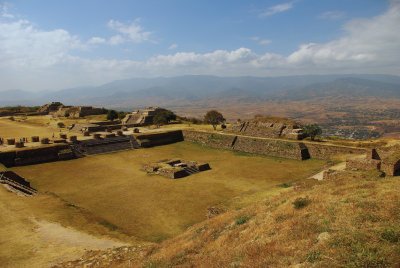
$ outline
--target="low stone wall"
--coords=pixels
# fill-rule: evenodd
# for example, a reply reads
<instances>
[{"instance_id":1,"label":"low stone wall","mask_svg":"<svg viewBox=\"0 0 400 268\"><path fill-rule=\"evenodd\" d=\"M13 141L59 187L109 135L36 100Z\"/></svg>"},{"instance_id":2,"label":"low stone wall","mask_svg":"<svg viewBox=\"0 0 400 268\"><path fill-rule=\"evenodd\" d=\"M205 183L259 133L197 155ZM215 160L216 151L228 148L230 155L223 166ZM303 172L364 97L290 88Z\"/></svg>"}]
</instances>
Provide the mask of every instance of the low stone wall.
<instances>
[{"instance_id":1,"label":"low stone wall","mask_svg":"<svg viewBox=\"0 0 400 268\"><path fill-rule=\"evenodd\" d=\"M366 170L379 170L381 167L381 161L379 160L362 158L360 159L347 159L346 162L346 167L347 169Z\"/></svg>"},{"instance_id":2,"label":"low stone wall","mask_svg":"<svg viewBox=\"0 0 400 268\"><path fill-rule=\"evenodd\" d=\"M331 156L341 154L365 154L367 149L363 148L349 147L342 146L330 145L314 143L304 143L308 150L309 154L311 158L324 159L329 159Z\"/></svg>"},{"instance_id":3,"label":"low stone wall","mask_svg":"<svg viewBox=\"0 0 400 268\"><path fill-rule=\"evenodd\" d=\"M0 162L7 167L25 165L41 163L62 160L70 159L75 156L72 154L64 154L59 152L70 149L69 145L65 144L58 144L54 145L39 147L27 148L19 150L3 152L0 152Z\"/></svg>"},{"instance_id":4,"label":"low stone wall","mask_svg":"<svg viewBox=\"0 0 400 268\"><path fill-rule=\"evenodd\" d=\"M183 134L184 140L189 141L196 142L213 148L228 149L251 153L260 154L285 158L302 160L310 158L325 159L329 159L331 156L339 154L361 154L365 153L365 148L345 147L331 145L312 143L305 143L297 141L290 141L269 139L254 137L239 136L188 130L182 130Z\"/></svg>"}]
</instances>

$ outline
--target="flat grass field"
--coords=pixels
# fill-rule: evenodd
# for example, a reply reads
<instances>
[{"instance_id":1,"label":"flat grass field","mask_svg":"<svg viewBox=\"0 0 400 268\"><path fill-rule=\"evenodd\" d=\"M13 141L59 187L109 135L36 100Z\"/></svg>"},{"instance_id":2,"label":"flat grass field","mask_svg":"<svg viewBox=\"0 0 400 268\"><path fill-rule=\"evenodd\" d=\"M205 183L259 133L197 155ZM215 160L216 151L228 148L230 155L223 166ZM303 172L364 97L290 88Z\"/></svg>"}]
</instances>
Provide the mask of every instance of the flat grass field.
<instances>
[{"instance_id":1,"label":"flat grass field","mask_svg":"<svg viewBox=\"0 0 400 268\"><path fill-rule=\"evenodd\" d=\"M174 144L144 149L139 149L107 154L91 156L79 159L27 166L15 167L10 169L29 180L32 186L43 193L47 192L59 197L72 205L85 209L95 216L105 220L115 231L149 241L160 241L180 233L190 226L205 219L208 207L219 205L237 208L245 202L281 189L279 185L304 178L322 168L326 161L312 159L305 161L292 160L260 156L208 148L189 142L180 142ZM180 179L169 179L156 175L150 175L140 169L142 164L170 158L179 158L209 163L212 169ZM243 200L242 204L237 200Z\"/></svg>"}]
</instances>

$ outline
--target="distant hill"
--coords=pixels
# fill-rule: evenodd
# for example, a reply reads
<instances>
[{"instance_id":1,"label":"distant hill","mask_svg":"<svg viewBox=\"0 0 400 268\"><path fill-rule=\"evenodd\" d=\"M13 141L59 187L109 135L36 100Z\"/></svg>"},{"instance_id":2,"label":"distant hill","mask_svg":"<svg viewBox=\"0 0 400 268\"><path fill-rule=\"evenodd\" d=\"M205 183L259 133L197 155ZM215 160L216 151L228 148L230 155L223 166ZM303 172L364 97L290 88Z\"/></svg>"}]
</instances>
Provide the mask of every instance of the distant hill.
<instances>
[{"instance_id":1,"label":"distant hill","mask_svg":"<svg viewBox=\"0 0 400 268\"><path fill-rule=\"evenodd\" d=\"M249 102L270 99L308 99L316 97L325 97L343 95L362 97L367 96L373 96L381 98L400 98L400 77L388 75L316 75L273 77L224 77L194 75L166 78L138 78L114 81L97 87L82 87L59 90L55 92L45 91L34 93L18 90L1 91L0 106L19 105L39 105L53 101L59 101L66 104L99 106L119 108L137 108L154 105L173 107L185 103L219 101L225 100L229 102Z\"/></svg>"},{"instance_id":2,"label":"distant hill","mask_svg":"<svg viewBox=\"0 0 400 268\"><path fill-rule=\"evenodd\" d=\"M370 80L351 77L342 78L329 82L314 84L299 88L281 92L277 95L280 99L301 100L325 97L350 96L353 97L366 97L389 98L400 98L400 84L394 84Z\"/></svg>"}]
</instances>

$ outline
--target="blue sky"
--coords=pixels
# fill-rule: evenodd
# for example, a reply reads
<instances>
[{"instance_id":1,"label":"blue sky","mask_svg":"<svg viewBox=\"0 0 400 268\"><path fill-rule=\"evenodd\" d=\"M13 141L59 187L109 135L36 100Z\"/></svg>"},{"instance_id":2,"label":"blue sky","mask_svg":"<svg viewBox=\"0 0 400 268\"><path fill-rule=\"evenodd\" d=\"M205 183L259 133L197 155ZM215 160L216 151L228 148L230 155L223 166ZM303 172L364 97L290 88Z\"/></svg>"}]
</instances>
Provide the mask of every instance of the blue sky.
<instances>
[{"instance_id":1,"label":"blue sky","mask_svg":"<svg viewBox=\"0 0 400 268\"><path fill-rule=\"evenodd\" d=\"M264 76L342 73L382 73L400 75L400 25L400 0L301 0L285 1L275 0L253 1L226 0L212 1L176 0L116 1L92 0L44 1L12 0L0 2L0 90L19 89L32 90L57 89L85 85L97 85L114 80L135 77L174 76L192 74L206 74L224 76L238 76L243 75Z\"/></svg>"}]
</instances>

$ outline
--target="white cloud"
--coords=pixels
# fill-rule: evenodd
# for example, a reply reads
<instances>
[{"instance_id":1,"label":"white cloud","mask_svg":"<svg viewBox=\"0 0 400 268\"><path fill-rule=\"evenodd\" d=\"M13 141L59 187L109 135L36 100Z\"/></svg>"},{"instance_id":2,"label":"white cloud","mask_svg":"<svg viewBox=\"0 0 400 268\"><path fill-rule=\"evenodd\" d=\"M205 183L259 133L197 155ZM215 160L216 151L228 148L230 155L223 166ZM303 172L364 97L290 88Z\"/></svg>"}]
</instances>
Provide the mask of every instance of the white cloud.
<instances>
[{"instance_id":1,"label":"white cloud","mask_svg":"<svg viewBox=\"0 0 400 268\"><path fill-rule=\"evenodd\" d=\"M263 45L267 45L271 43L273 41L265 39L264 40L260 40L259 43L259 44Z\"/></svg>"},{"instance_id":2,"label":"white cloud","mask_svg":"<svg viewBox=\"0 0 400 268\"><path fill-rule=\"evenodd\" d=\"M97 85L114 80L133 77L172 76L191 74L210 74L224 76L252 75L256 76L335 73L383 73L400 75L400 32L397 27L400 23L400 0L395 0L387 11L380 15L369 19L356 19L348 21L343 27L345 34L339 39L324 43L312 43L304 44L288 56L270 53L258 54L246 47L230 50L217 50L206 53L178 52L165 55L156 55L142 61L106 59L92 59L74 55L75 51L85 52L86 44L93 44L105 42L117 44L131 39L130 35L121 30L109 40L99 37L94 37L84 43L76 36L63 29L43 30L26 20L0 20L0 90L13 88L32 89L57 89L90 84ZM112 26L121 29L126 27L114 21ZM261 42L262 38L258 37L254 41ZM140 35L143 30L135 31Z\"/></svg>"},{"instance_id":3,"label":"white cloud","mask_svg":"<svg viewBox=\"0 0 400 268\"><path fill-rule=\"evenodd\" d=\"M114 35L116 36L112 36L108 42L109 44L114 45L118 45L125 42L125 39L120 35Z\"/></svg>"},{"instance_id":4,"label":"white cloud","mask_svg":"<svg viewBox=\"0 0 400 268\"><path fill-rule=\"evenodd\" d=\"M144 31L142 27L137 23L141 20L137 19L132 23L128 25L127 25L115 20L111 20L108 22L108 26L112 29L123 35L117 38L120 41L126 40L134 42L139 43L139 42L148 41L151 34L151 32L148 32ZM115 37L119 35L114 36ZM123 36L124 38L121 37Z\"/></svg>"},{"instance_id":5,"label":"white cloud","mask_svg":"<svg viewBox=\"0 0 400 268\"><path fill-rule=\"evenodd\" d=\"M256 41L257 41L261 38L259 36L255 36L251 38L251 40Z\"/></svg>"},{"instance_id":6,"label":"white cloud","mask_svg":"<svg viewBox=\"0 0 400 268\"><path fill-rule=\"evenodd\" d=\"M0 17L11 19L15 17L13 14L8 13L8 4L6 3L2 3L4 4L0 5L1 13L0 12Z\"/></svg>"},{"instance_id":7,"label":"white cloud","mask_svg":"<svg viewBox=\"0 0 400 268\"><path fill-rule=\"evenodd\" d=\"M321 44L309 43L302 46L288 57L288 62L295 65L302 65L326 67L329 68L343 66L347 68L353 68L357 67L361 69L371 66L380 66L385 67L393 64L398 66L400 58L399 47L400 49L400 32L398 28L400 24L400 0L393 1L390 9L383 14L370 19L354 19L346 23L343 27L346 33L342 38L327 43Z\"/></svg>"},{"instance_id":8,"label":"white cloud","mask_svg":"<svg viewBox=\"0 0 400 268\"><path fill-rule=\"evenodd\" d=\"M171 44L168 49L170 50L174 50L178 48L178 45L174 43L175 44Z\"/></svg>"},{"instance_id":9,"label":"white cloud","mask_svg":"<svg viewBox=\"0 0 400 268\"><path fill-rule=\"evenodd\" d=\"M341 11L327 11L318 16L318 18L323 19L331 19L335 20L336 19L340 19L345 17L345 12Z\"/></svg>"},{"instance_id":10,"label":"white cloud","mask_svg":"<svg viewBox=\"0 0 400 268\"><path fill-rule=\"evenodd\" d=\"M286 11L294 7L294 2L287 2L289 3L285 3L269 7L266 11L259 15L262 17L270 16L272 15Z\"/></svg>"},{"instance_id":11,"label":"white cloud","mask_svg":"<svg viewBox=\"0 0 400 268\"><path fill-rule=\"evenodd\" d=\"M89 42L87 43L92 44L101 44L106 42L107 41L103 38L99 37L93 37L87 41Z\"/></svg>"}]
</instances>

